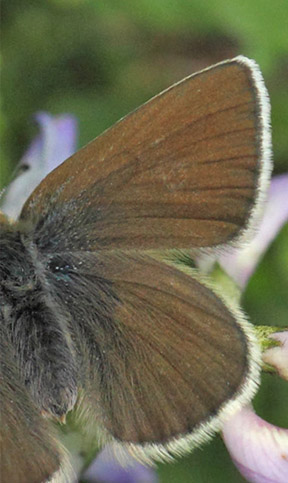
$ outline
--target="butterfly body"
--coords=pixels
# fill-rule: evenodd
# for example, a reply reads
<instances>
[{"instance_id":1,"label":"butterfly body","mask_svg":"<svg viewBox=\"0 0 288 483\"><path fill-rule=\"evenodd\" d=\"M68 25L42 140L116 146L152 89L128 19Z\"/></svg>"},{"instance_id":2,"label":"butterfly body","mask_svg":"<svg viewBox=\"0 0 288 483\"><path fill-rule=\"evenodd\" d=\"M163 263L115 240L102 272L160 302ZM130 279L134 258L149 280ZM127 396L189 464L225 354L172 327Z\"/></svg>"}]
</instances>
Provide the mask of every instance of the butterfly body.
<instances>
[{"instance_id":1,"label":"butterfly body","mask_svg":"<svg viewBox=\"0 0 288 483\"><path fill-rule=\"evenodd\" d=\"M42 258L34 245L30 234L22 226L20 231L15 227L1 230L0 240L1 250L0 260L1 282L1 295L4 318L3 323L9 336L9 340L15 350L15 355L21 375L37 406L40 410L59 417L68 412L74 405L77 397L78 361L69 337L67 315L63 317L61 311L54 298L49 291L48 282L45 276L46 260Z\"/></svg>"},{"instance_id":2,"label":"butterfly body","mask_svg":"<svg viewBox=\"0 0 288 483\"><path fill-rule=\"evenodd\" d=\"M238 243L249 233L257 217L270 174L269 154L270 146L266 93L260 73L253 62L241 57L217 65L182 81L145 104L66 161L44 179L28 199L17 222L13 226L1 218L0 288L1 292L2 343L13 356L13 373L21 387L19 391L30 403L41 430L43 413L62 419L71 410L83 412L86 427L93 420L99 427L104 440L113 441L116 449L125 446L140 459L149 462L185 452L207 440L235 410L251 400L257 388L260 370L260 351L252 328L238 306L221 295L195 270L181 270L168 258L172 249L214 250ZM3 391L15 399L15 414L20 411L20 396L10 387L4 362ZM47 436L51 468L57 466L59 455ZM14 440L8 417L7 439ZM165 262L163 252L169 255Z\"/></svg>"}]
</instances>

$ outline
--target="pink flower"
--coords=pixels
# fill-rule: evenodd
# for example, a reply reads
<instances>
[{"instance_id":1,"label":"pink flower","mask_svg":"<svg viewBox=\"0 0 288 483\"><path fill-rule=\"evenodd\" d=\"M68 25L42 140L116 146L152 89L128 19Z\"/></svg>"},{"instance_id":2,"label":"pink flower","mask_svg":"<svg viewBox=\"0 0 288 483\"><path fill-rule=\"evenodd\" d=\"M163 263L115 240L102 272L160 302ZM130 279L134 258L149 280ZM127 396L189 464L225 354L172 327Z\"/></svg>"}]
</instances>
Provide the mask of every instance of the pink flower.
<instances>
[{"instance_id":1,"label":"pink flower","mask_svg":"<svg viewBox=\"0 0 288 483\"><path fill-rule=\"evenodd\" d=\"M286 330L282 332L276 332L269 337L279 342L279 345L268 349L263 353L263 362L273 367L278 373L282 378L288 381L288 331Z\"/></svg>"},{"instance_id":2,"label":"pink flower","mask_svg":"<svg viewBox=\"0 0 288 483\"><path fill-rule=\"evenodd\" d=\"M253 240L243 248L231 250L226 254L221 255L218 260L220 264L228 274L237 284L243 291L248 281L271 242L275 239L282 226L288 221L288 174L283 174L274 177L271 182L267 202L261 224L260 225Z\"/></svg>"},{"instance_id":3,"label":"pink flower","mask_svg":"<svg viewBox=\"0 0 288 483\"><path fill-rule=\"evenodd\" d=\"M288 481L288 430L277 427L265 421L255 414L252 407L244 407L229 420L225 423L222 431L224 440L231 457L238 469L248 481L260 483L283 483ZM258 231L253 240L244 248L232 251L226 255L221 255L219 259L220 264L239 286L243 290L269 245L288 219L288 173L273 178L271 184L265 212ZM262 356L264 363L270 365L282 377L288 381L288 330L271 333L270 338L279 342L278 346L267 349Z\"/></svg>"},{"instance_id":4,"label":"pink flower","mask_svg":"<svg viewBox=\"0 0 288 483\"><path fill-rule=\"evenodd\" d=\"M243 476L250 482L259 483L287 483L288 479L288 430L277 427L265 421L255 414L252 407L246 407L241 410L225 423L223 430L223 438L234 463Z\"/></svg>"}]
</instances>

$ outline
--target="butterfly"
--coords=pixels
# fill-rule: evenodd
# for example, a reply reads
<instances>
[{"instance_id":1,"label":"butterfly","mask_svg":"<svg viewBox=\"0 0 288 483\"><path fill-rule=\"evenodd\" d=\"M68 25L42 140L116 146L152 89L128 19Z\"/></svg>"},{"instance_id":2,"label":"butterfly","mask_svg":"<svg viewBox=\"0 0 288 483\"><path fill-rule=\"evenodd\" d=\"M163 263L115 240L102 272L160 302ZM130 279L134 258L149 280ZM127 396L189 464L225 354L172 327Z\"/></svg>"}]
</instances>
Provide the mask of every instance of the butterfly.
<instances>
[{"instance_id":1,"label":"butterfly","mask_svg":"<svg viewBox=\"0 0 288 483\"><path fill-rule=\"evenodd\" d=\"M251 235L259 217L271 171L270 153L269 100L259 68L254 61L241 56L220 63L186 78L163 92L117 123L50 173L38 186L27 200L17 221L13 223L1 214L0 255L1 336L1 433L3 482L38 483L52 477L65 482L64 454L53 432L51 419L64 422L69 411L82 411L84 426L96 425L102 442L112 441L116 451L125 448L144 462L164 460L186 452L209 439L234 412L252 399L257 389L260 375L260 351L253 329L238 306L227 300L194 268L188 268L177 262L177 256L191 250L195 253L212 253L240 244Z\"/></svg>"}]
</instances>

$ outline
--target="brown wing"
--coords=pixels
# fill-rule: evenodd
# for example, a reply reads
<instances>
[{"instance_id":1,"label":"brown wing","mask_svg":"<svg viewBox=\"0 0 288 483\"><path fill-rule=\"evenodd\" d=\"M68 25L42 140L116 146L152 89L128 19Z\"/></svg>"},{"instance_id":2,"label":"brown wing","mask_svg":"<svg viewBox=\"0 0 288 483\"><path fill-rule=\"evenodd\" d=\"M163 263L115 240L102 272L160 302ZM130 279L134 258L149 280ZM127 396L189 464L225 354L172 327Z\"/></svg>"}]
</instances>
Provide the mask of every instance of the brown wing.
<instances>
[{"instance_id":1,"label":"brown wing","mask_svg":"<svg viewBox=\"0 0 288 483\"><path fill-rule=\"evenodd\" d=\"M1 363L0 382L1 419L0 444L0 477L1 483L39 483L45 481L60 469L62 457L57 444L51 434L51 428L39 413L27 391L19 379L11 347L9 346L8 339L2 331L3 324L0 328Z\"/></svg>"},{"instance_id":2,"label":"brown wing","mask_svg":"<svg viewBox=\"0 0 288 483\"><path fill-rule=\"evenodd\" d=\"M259 193L268 177L269 137L268 128L269 110L261 75L253 61L241 57L222 63L187 78L162 93L119 122L73 156L48 176L33 193L23 209L22 219L38 216L41 225L45 214L54 222L58 215L58 240L65 242L69 238L76 249L115 248L184 248L214 246L236 239L248 225L248 220L258 203ZM64 221L65 231L60 228Z\"/></svg>"},{"instance_id":3,"label":"brown wing","mask_svg":"<svg viewBox=\"0 0 288 483\"><path fill-rule=\"evenodd\" d=\"M226 306L220 298L202 283L173 267L148 257L110 254L97 256L100 278L103 273L111 281L116 304L112 321L108 324L95 324L94 334L90 331L90 339L87 344L93 352L92 376L86 403L92 412L96 410L96 416L89 418L89 426L94 419L99 423L99 408L104 427L117 441L135 445L144 445L144 450L138 447L138 455L145 454L145 444L148 454L152 443L152 457L156 457L167 450L176 453L187 447L204 440L219 427L223 418L241 404L250 400L255 391L259 373L257 344L254 339L251 329L238 311Z\"/></svg>"}]
</instances>

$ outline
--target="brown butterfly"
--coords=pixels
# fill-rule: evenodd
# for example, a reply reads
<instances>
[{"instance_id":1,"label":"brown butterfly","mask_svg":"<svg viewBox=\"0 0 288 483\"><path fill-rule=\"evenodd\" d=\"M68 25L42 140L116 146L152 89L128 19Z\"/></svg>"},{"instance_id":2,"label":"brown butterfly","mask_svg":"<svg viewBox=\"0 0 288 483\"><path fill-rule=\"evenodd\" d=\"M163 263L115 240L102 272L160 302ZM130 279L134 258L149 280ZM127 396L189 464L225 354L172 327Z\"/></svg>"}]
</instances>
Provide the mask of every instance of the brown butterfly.
<instances>
[{"instance_id":1,"label":"brown butterfly","mask_svg":"<svg viewBox=\"0 0 288 483\"><path fill-rule=\"evenodd\" d=\"M2 483L38 483L53 475L61 482L70 478L58 472L64 455L55 440L48 415L63 421L69 411L85 408L87 425L93 421L101 431L103 441L113 441L116 449L124 446L143 461L161 460L190 450L220 429L223 420L254 397L259 379L260 353L253 330L239 308L226 301L193 269L183 271L175 262L175 249L211 250L241 243L255 225L270 174L269 102L260 71L254 62L243 57L237 57L190 76L154 98L87 145L46 177L28 199L17 222L13 223L2 217L0 240L1 350L1 404Z\"/></svg>"}]
</instances>

